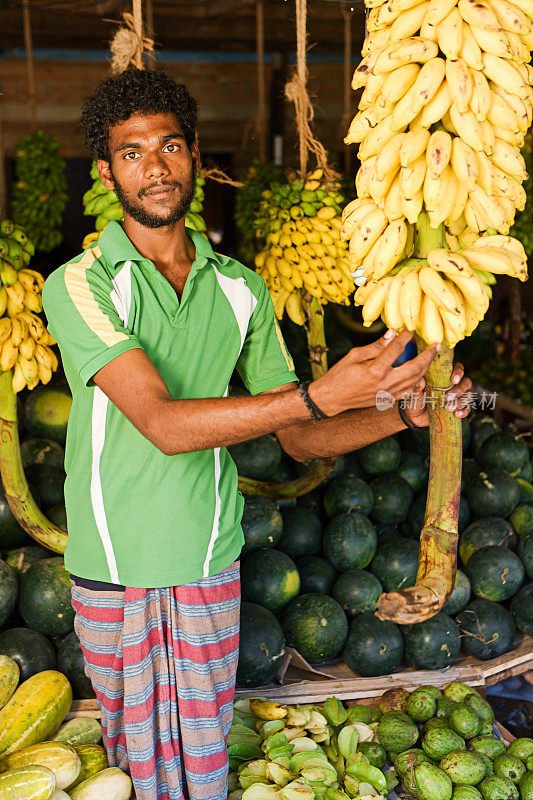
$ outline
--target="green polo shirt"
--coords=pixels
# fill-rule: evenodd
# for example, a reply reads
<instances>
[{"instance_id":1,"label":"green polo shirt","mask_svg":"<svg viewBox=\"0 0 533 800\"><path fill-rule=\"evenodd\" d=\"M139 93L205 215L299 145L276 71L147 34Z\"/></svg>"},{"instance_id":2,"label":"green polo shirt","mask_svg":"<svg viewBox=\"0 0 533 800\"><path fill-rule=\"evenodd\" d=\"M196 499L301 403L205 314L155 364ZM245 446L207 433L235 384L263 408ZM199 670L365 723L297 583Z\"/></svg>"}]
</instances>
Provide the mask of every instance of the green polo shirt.
<instances>
[{"instance_id":1,"label":"green polo shirt","mask_svg":"<svg viewBox=\"0 0 533 800\"><path fill-rule=\"evenodd\" d=\"M89 579L145 588L185 584L220 572L239 556L243 541L241 522L243 499L237 488L237 470L224 447L167 456L144 437L91 380L95 373L117 356L133 348L142 348L160 372L173 399L225 397L235 367L253 395L296 380L292 362L282 338L264 279L233 259L215 254L207 240L195 231L186 229L197 251L181 300L152 262L139 254L118 222L110 222L97 243L50 275L43 290L43 302L52 335L57 340L73 399L67 434L65 495L69 536L65 559L66 568L75 575Z\"/></svg>"}]
</instances>

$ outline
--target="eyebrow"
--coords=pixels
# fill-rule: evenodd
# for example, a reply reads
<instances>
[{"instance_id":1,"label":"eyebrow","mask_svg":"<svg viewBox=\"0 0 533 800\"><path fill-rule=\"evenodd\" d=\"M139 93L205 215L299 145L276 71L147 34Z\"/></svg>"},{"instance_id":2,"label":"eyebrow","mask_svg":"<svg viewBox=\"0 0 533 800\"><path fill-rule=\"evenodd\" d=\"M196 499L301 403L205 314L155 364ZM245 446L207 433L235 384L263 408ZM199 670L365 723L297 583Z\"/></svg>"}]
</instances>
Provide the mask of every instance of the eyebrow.
<instances>
[{"instance_id":1,"label":"eyebrow","mask_svg":"<svg viewBox=\"0 0 533 800\"><path fill-rule=\"evenodd\" d=\"M129 149L141 149L142 144L138 142L127 142L117 147L114 151L115 153ZM170 134L165 135L162 139L162 143L165 143L171 140L176 139L180 139L185 141L184 135L178 132L175 132Z\"/></svg>"}]
</instances>

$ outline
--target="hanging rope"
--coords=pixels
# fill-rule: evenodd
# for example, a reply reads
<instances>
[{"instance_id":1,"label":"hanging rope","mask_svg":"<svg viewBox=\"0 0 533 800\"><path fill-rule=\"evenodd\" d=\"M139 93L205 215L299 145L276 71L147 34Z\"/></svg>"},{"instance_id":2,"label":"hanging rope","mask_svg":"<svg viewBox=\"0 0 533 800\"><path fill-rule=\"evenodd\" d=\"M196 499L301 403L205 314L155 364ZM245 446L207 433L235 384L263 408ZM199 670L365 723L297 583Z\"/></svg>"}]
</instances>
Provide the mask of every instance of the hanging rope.
<instances>
[{"instance_id":1,"label":"hanging rope","mask_svg":"<svg viewBox=\"0 0 533 800\"><path fill-rule=\"evenodd\" d=\"M111 69L114 74L120 74L131 66L141 69L143 68L143 52L153 53L154 45L152 38L144 36L143 31L142 0L133 0L133 13L123 12L124 25L116 31L110 45L112 54Z\"/></svg>"},{"instance_id":2,"label":"hanging rope","mask_svg":"<svg viewBox=\"0 0 533 800\"><path fill-rule=\"evenodd\" d=\"M31 25L30 10L28 0L23 0L22 10L23 12L23 31L26 55L26 62L28 85L28 101L30 112L32 132L35 133L37 129L37 112L35 86L34 64Z\"/></svg>"},{"instance_id":3,"label":"hanging rope","mask_svg":"<svg viewBox=\"0 0 533 800\"><path fill-rule=\"evenodd\" d=\"M257 64L258 98L258 111L256 121L256 131L258 139L259 149L259 160L261 164L266 163L266 152L267 148L266 135L267 114L266 113L266 89L264 51L264 7L263 0L258 0L256 7L256 42Z\"/></svg>"},{"instance_id":4,"label":"hanging rope","mask_svg":"<svg viewBox=\"0 0 533 800\"><path fill-rule=\"evenodd\" d=\"M352 91L351 87L352 71L352 18L350 10L342 3L341 11L344 21L344 64L343 87L343 111L342 122L343 138L350 125L352 116L351 109L351 99ZM345 170L348 174L351 166L351 150L350 146L345 146L344 152Z\"/></svg>"},{"instance_id":5,"label":"hanging rope","mask_svg":"<svg viewBox=\"0 0 533 800\"><path fill-rule=\"evenodd\" d=\"M241 188L245 185L243 183L230 178L220 169L216 167L206 168L205 167L200 170L200 176L206 179L212 180L219 183L229 185L235 188Z\"/></svg>"},{"instance_id":6,"label":"hanging rope","mask_svg":"<svg viewBox=\"0 0 533 800\"><path fill-rule=\"evenodd\" d=\"M312 153L316 159L318 167L322 169L326 180L332 180L339 175L329 167L327 162L328 154L324 147L313 135L310 124L314 117L314 112L307 89L307 80L308 76L306 62L307 32L306 28L307 16L307 0L296 0L297 65L295 73L285 87L285 94L287 99L294 103L299 142L300 170L302 181L307 173L308 154Z\"/></svg>"}]
</instances>

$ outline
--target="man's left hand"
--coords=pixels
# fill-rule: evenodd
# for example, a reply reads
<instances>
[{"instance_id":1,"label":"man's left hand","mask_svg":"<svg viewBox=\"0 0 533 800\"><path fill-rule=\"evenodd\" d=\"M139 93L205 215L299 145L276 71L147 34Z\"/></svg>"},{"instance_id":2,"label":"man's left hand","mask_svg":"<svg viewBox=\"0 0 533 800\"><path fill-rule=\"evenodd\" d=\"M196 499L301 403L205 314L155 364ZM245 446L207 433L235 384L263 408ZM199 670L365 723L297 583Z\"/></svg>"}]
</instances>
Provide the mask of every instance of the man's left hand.
<instances>
[{"instance_id":1,"label":"man's left hand","mask_svg":"<svg viewBox=\"0 0 533 800\"><path fill-rule=\"evenodd\" d=\"M452 386L445 392L445 408L459 418L466 417L470 411L472 381L464 375L464 366L460 363L455 363L451 375ZM428 426L429 422L427 395L427 387L423 377L417 385L415 393L409 396L408 401L404 407L404 414L412 424L422 428Z\"/></svg>"}]
</instances>

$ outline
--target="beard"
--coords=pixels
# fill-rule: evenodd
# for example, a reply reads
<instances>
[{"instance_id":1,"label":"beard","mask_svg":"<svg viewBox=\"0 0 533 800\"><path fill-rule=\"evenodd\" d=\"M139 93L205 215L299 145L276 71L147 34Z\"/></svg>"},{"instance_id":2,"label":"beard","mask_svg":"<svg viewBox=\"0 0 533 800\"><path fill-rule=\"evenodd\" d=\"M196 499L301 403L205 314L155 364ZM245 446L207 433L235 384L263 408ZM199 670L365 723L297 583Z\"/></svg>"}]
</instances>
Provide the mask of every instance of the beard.
<instances>
[{"instance_id":1,"label":"beard","mask_svg":"<svg viewBox=\"0 0 533 800\"><path fill-rule=\"evenodd\" d=\"M158 228L174 224L186 215L191 205L195 191L195 177L191 172L191 178L184 184L177 181L161 181L151 184L138 192L136 198L139 202L127 195L123 186L117 181L110 168L111 176L114 182L114 191L125 212L141 225L148 228ZM157 186L172 186L180 189L180 196L175 206L163 216L151 214L143 207L140 201L147 190L155 188Z\"/></svg>"}]
</instances>

